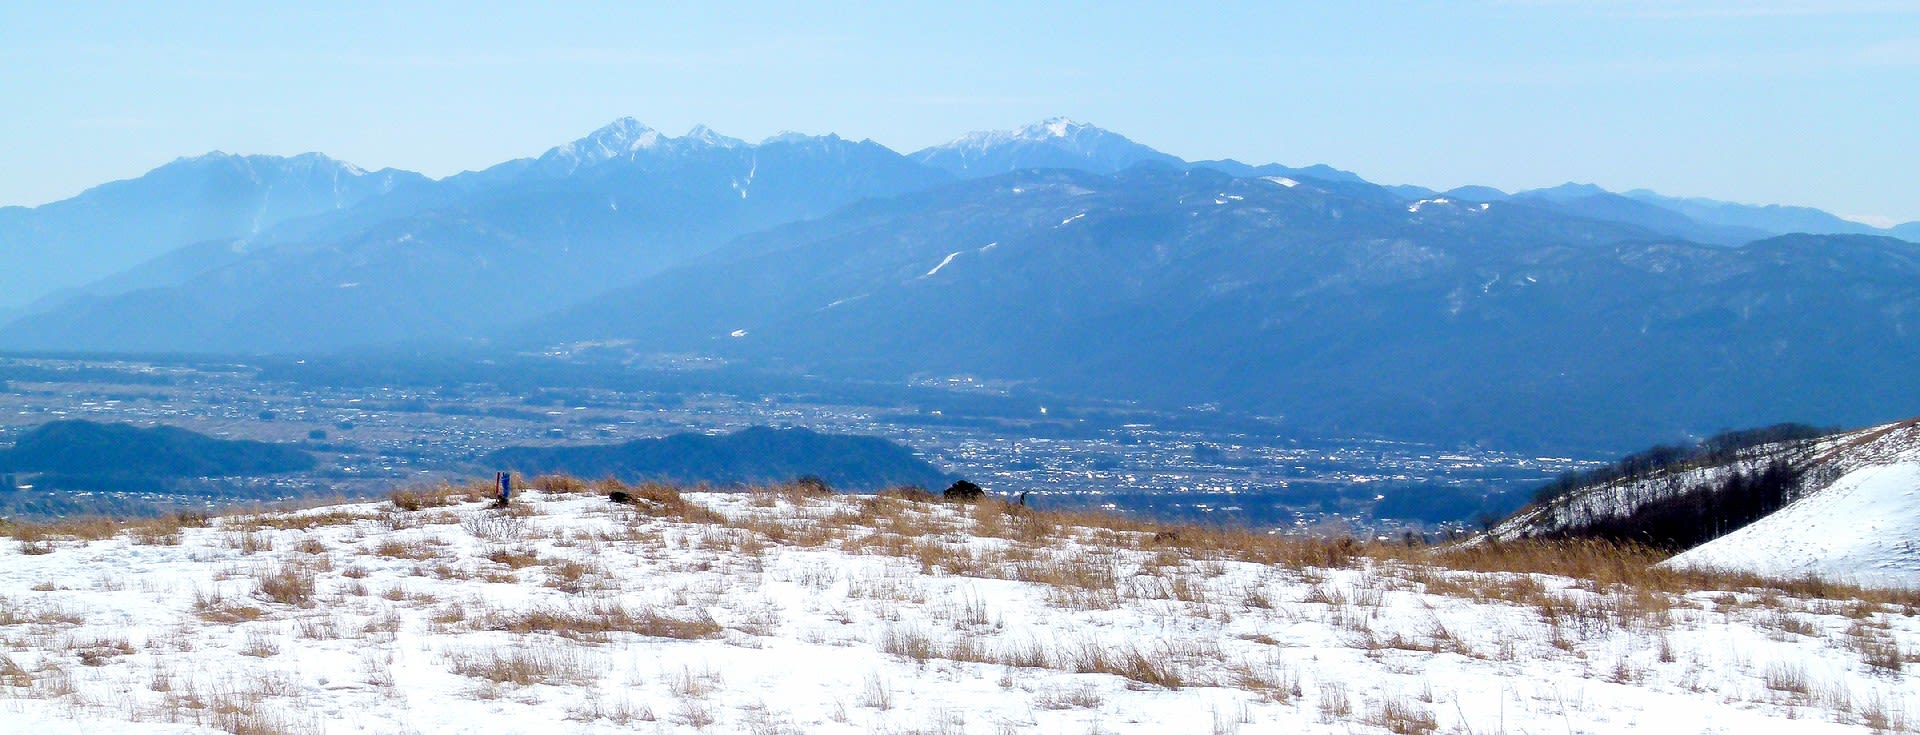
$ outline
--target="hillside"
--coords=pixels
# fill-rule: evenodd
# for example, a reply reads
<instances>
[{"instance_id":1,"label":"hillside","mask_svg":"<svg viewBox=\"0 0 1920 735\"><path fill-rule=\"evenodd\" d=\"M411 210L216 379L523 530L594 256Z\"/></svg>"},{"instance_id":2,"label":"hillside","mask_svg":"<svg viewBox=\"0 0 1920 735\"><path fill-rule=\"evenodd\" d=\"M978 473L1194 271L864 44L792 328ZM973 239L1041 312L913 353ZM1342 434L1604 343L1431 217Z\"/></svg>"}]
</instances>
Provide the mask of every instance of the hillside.
<instances>
[{"instance_id":1,"label":"hillside","mask_svg":"<svg viewBox=\"0 0 1920 735\"><path fill-rule=\"evenodd\" d=\"M1523 547L1446 552L1147 525L1110 517L1061 515L1000 505L956 506L905 496L818 496L790 487L724 495L547 480L509 511L487 510L483 485L407 492L408 511L372 503L181 522L12 527L0 545L0 684L9 726L39 733L332 733L364 731L865 733L1470 732L1775 730L1786 722L1808 734L1906 730L1920 691L1907 666L1920 638L1912 596L1652 569L1634 553L1593 547ZM620 488L642 496L636 506L611 505L599 494Z\"/></svg>"},{"instance_id":2,"label":"hillside","mask_svg":"<svg viewBox=\"0 0 1920 735\"><path fill-rule=\"evenodd\" d=\"M105 183L66 200L37 207L0 207L0 256L9 266L0 272L0 306L18 307L111 275L179 248L210 241L216 249L230 249L285 222L350 208L370 200L414 191L430 183L423 175L391 169L372 172L314 153L290 157L213 153L170 162L136 179Z\"/></svg>"},{"instance_id":3,"label":"hillside","mask_svg":"<svg viewBox=\"0 0 1920 735\"><path fill-rule=\"evenodd\" d=\"M1504 542L1533 538L1595 538L1651 544L1679 553L1669 564L1723 568L1782 576L1810 574L1865 583L1920 588L1920 557L1913 553L1920 534L1920 418L1816 436L1784 426L1750 433L1755 437L1777 436L1780 441L1750 442L1729 441L1724 447L1663 447L1634 455L1609 468L1543 488L1538 501L1489 528L1487 539Z\"/></svg>"},{"instance_id":4,"label":"hillside","mask_svg":"<svg viewBox=\"0 0 1920 735\"><path fill-rule=\"evenodd\" d=\"M1887 420L1920 406L1920 351L1902 317L1920 306L1920 249L1905 241L1859 236L1792 236L1731 248L1671 241L1643 229L1571 217L1525 204L1472 205L1440 197L1410 204L1292 179L1235 178L1214 171L1137 167L1110 177L1065 171L1027 172L954 184L746 237L725 250L541 320L519 335L526 350L579 340L624 339L638 352L706 354L751 365L881 380L976 378L1016 382L1044 391L1138 401L1169 408L1213 404L1328 433L1362 432L1449 442L1619 450L1719 426L1753 425L1784 414L1857 425Z\"/></svg>"},{"instance_id":5,"label":"hillside","mask_svg":"<svg viewBox=\"0 0 1920 735\"><path fill-rule=\"evenodd\" d=\"M81 420L64 420L45 423L20 434L12 448L0 453L0 471L20 473L48 473L70 477L139 478L222 477L229 476L271 474L310 468L316 463L312 456L294 447L258 441L221 439L171 426L138 427L128 424L107 424Z\"/></svg>"},{"instance_id":6,"label":"hillside","mask_svg":"<svg viewBox=\"0 0 1920 735\"><path fill-rule=\"evenodd\" d=\"M1866 584L1920 587L1920 421L1909 421L1853 433L1822 448L1831 458L1816 455L1808 461L1824 482L1786 507L1736 531L1673 558L1671 565L1733 569L1780 576L1814 575Z\"/></svg>"},{"instance_id":7,"label":"hillside","mask_svg":"<svg viewBox=\"0 0 1920 735\"><path fill-rule=\"evenodd\" d=\"M609 445L537 447L512 447L489 453L483 461L491 465L539 474L559 473L588 477L612 477L631 482L653 481L689 485L760 485L786 482L805 476L819 477L835 489L870 492L904 485L940 490L954 479L916 456L910 448L878 437L825 434L802 428L752 427L718 437L691 432Z\"/></svg>"}]
</instances>

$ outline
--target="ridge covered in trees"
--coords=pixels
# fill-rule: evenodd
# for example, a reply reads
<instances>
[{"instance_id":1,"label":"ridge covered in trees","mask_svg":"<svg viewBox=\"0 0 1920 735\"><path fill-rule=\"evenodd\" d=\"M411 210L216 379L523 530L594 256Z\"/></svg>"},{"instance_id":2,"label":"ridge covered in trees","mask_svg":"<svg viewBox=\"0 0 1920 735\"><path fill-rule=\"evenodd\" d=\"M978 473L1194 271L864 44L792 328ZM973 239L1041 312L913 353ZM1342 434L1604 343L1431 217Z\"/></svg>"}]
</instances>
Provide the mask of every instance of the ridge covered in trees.
<instances>
[{"instance_id":1,"label":"ridge covered in trees","mask_svg":"<svg viewBox=\"0 0 1920 735\"><path fill-rule=\"evenodd\" d=\"M1808 469L1783 452L1761 453L1750 451L1763 446L1785 444L1790 449L1836 431L1791 422L1761 428L1723 432L1693 444L1664 444L1631 454L1601 468L1565 474L1535 491L1535 506L1566 499L1585 489L1607 485L1665 481L1667 488L1611 514L1600 514L1542 535L1551 538L1600 539L1617 543L1633 543L1673 552L1689 549L1739 529L1782 508L1801 494ZM1721 467L1683 482L1681 471Z\"/></svg>"},{"instance_id":2,"label":"ridge covered in trees","mask_svg":"<svg viewBox=\"0 0 1920 735\"><path fill-rule=\"evenodd\" d=\"M226 477L280 473L312 468L316 462L310 454L290 446L251 440L219 439L182 428L164 425L145 428L119 423L100 423L83 420L63 420L45 423L22 434L10 450L0 451L0 471L16 473L45 473L74 476L201 477Z\"/></svg>"},{"instance_id":3,"label":"ridge covered in trees","mask_svg":"<svg viewBox=\"0 0 1920 735\"><path fill-rule=\"evenodd\" d=\"M786 482L802 476L816 476L838 490L871 491L898 486L943 487L954 479L918 457L909 447L876 437L820 433L803 428L752 427L718 437L691 432L608 445L544 447L511 447L488 454L483 460L498 467L536 474L561 473L587 477L612 477L631 482L656 481L683 484L747 485Z\"/></svg>"}]
</instances>

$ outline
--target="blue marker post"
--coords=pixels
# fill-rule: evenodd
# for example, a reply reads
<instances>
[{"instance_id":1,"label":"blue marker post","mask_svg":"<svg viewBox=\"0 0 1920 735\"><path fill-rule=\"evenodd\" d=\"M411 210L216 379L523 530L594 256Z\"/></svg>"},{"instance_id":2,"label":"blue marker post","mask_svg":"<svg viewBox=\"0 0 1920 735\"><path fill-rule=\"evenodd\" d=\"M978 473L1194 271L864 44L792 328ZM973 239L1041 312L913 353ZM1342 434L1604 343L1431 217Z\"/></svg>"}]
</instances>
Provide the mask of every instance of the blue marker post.
<instances>
[{"instance_id":1,"label":"blue marker post","mask_svg":"<svg viewBox=\"0 0 1920 735\"><path fill-rule=\"evenodd\" d=\"M512 491L512 477L510 472L501 471L496 473L496 485L498 490L496 507L504 508L509 504Z\"/></svg>"}]
</instances>

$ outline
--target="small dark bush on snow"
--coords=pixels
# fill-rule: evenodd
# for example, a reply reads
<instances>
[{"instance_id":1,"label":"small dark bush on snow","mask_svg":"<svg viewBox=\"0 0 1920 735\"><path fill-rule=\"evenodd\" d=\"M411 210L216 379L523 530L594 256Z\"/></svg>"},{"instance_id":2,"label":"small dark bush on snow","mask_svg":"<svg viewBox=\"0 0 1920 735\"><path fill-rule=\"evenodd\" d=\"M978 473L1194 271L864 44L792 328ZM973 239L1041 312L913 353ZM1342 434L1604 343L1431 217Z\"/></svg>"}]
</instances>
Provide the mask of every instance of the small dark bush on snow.
<instances>
[{"instance_id":1,"label":"small dark bush on snow","mask_svg":"<svg viewBox=\"0 0 1920 735\"><path fill-rule=\"evenodd\" d=\"M966 480L958 480L944 491L943 497L948 500L967 502L975 501L984 497L984 490L979 486Z\"/></svg>"}]
</instances>

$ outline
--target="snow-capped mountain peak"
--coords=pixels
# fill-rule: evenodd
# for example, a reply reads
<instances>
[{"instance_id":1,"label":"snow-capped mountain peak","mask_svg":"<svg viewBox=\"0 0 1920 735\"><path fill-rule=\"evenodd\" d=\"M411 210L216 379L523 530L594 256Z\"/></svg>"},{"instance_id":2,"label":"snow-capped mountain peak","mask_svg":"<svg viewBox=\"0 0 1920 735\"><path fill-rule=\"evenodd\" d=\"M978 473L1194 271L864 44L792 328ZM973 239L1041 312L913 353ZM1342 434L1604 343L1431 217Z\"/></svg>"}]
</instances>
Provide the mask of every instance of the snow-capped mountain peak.
<instances>
[{"instance_id":1,"label":"snow-capped mountain peak","mask_svg":"<svg viewBox=\"0 0 1920 735\"><path fill-rule=\"evenodd\" d=\"M198 156L180 157L160 168L182 170L209 167L226 167L258 176L271 176L297 173L356 177L367 176L370 172L360 167L317 152L309 152L288 156L260 154L237 154L216 150Z\"/></svg>"},{"instance_id":2,"label":"snow-capped mountain peak","mask_svg":"<svg viewBox=\"0 0 1920 735\"><path fill-rule=\"evenodd\" d=\"M558 173L567 174L584 167L615 159L629 157L640 151L653 149L661 143L663 136L656 130L643 124L631 117L622 117L578 140L551 149L539 158L543 166Z\"/></svg>"},{"instance_id":3,"label":"snow-capped mountain peak","mask_svg":"<svg viewBox=\"0 0 1920 735\"><path fill-rule=\"evenodd\" d=\"M612 150L622 150L629 151L656 145L662 137L658 131L630 117L623 117L597 130L576 144L583 142L603 147Z\"/></svg>"},{"instance_id":4,"label":"snow-capped mountain peak","mask_svg":"<svg viewBox=\"0 0 1920 735\"><path fill-rule=\"evenodd\" d=\"M981 149L1020 142L1037 142L1057 145L1102 137L1125 138L1090 124L1077 122L1067 117L1054 117L1009 130L974 131L953 140L942 147Z\"/></svg>"},{"instance_id":5,"label":"snow-capped mountain peak","mask_svg":"<svg viewBox=\"0 0 1920 735\"><path fill-rule=\"evenodd\" d=\"M720 134L704 124L697 124L678 140L702 147L735 148L747 145L743 140Z\"/></svg>"},{"instance_id":6,"label":"snow-capped mountain peak","mask_svg":"<svg viewBox=\"0 0 1920 735\"><path fill-rule=\"evenodd\" d=\"M1097 134L1107 132L1089 124L1077 122L1067 117L1055 117L1025 126L1014 132L1017 137L1024 139L1071 138L1085 132L1091 132Z\"/></svg>"},{"instance_id":7,"label":"snow-capped mountain peak","mask_svg":"<svg viewBox=\"0 0 1920 735\"><path fill-rule=\"evenodd\" d=\"M976 131L955 139L946 144L925 149L913 155L916 160L966 176L985 176L1022 168L1083 168L1099 172L1113 172L1143 161L1155 161L1178 164L1179 159L1135 142L1121 135L1066 117L1054 117L1010 130Z\"/></svg>"}]
</instances>

